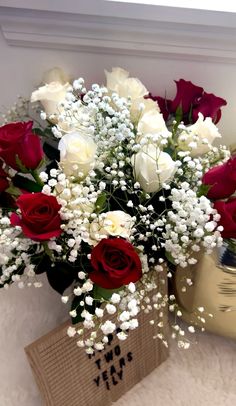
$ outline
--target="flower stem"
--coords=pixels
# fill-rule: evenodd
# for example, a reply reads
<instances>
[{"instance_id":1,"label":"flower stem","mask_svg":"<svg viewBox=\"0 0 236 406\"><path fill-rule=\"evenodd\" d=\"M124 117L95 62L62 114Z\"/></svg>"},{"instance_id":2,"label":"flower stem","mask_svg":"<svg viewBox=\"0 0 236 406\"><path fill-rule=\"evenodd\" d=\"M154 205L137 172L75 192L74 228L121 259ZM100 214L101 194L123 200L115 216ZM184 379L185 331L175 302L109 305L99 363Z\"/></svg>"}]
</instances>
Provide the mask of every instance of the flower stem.
<instances>
[{"instance_id":1,"label":"flower stem","mask_svg":"<svg viewBox=\"0 0 236 406\"><path fill-rule=\"evenodd\" d=\"M53 258L53 254L49 247L48 246L47 242L42 242L42 245L44 249L45 254L52 260Z\"/></svg>"},{"instance_id":2,"label":"flower stem","mask_svg":"<svg viewBox=\"0 0 236 406\"><path fill-rule=\"evenodd\" d=\"M33 170L30 172L32 176L37 183L39 185L43 187L44 185L43 181L41 180L37 171L35 170Z\"/></svg>"}]
</instances>

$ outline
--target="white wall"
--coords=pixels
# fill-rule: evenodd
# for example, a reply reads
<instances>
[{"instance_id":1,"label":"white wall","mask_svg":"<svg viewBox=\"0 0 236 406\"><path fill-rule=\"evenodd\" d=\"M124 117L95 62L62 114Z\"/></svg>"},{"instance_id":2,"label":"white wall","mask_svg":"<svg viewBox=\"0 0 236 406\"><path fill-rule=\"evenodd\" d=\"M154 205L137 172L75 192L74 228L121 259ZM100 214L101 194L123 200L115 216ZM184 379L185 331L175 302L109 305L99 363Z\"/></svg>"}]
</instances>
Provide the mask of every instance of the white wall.
<instances>
[{"instance_id":1,"label":"white wall","mask_svg":"<svg viewBox=\"0 0 236 406\"><path fill-rule=\"evenodd\" d=\"M203 87L207 92L211 92L226 99L229 104L222 109L222 119L218 125L223 137L223 143L229 144L236 141L234 120L236 113L236 64L232 63L216 62L200 61L187 60L182 57L178 59L163 59L163 57L149 57L127 56L96 53L42 49L37 49L8 46L0 34L0 50L1 54L0 73L1 92L0 97L0 111L3 106L10 106L19 94L28 96L33 88L40 82L43 72L54 66L60 66L74 77L83 76L89 83L100 82L104 81L104 69L109 69L114 66L120 66L130 71L132 75L139 77L152 93L158 95L163 95L167 92L168 97L175 97L175 88L174 79L183 78Z\"/></svg>"},{"instance_id":2,"label":"white wall","mask_svg":"<svg viewBox=\"0 0 236 406\"><path fill-rule=\"evenodd\" d=\"M83 76L90 83L104 81L103 71L114 66L120 66L130 71L132 75L140 78L153 94L163 95L167 92L168 97L173 97L175 93L174 79L183 78L201 86L208 92L212 92L228 100L228 105L223 110L223 117L219 125L223 138L224 143L229 144L236 141L235 137L236 95L235 87L236 67L234 61L210 61L207 57L199 59L190 56L168 57L162 54L153 56L111 54L102 53L100 49L95 53L88 52L45 49L41 48L19 47L9 46L4 37L0 32L0 106L11 106L18 94L28 96L32 90L40 82L43 71L58 65L74 77ZM21 291L15 287L11 288L8 292L0 290L0 324L1 328L0 339L0 406L39 406L41 402L23 352L23 347L61 322L65 317L65 306L61 304L59 296L45 283L45 288L37 290L29 289Z\"/></svg>"}]
</instances>

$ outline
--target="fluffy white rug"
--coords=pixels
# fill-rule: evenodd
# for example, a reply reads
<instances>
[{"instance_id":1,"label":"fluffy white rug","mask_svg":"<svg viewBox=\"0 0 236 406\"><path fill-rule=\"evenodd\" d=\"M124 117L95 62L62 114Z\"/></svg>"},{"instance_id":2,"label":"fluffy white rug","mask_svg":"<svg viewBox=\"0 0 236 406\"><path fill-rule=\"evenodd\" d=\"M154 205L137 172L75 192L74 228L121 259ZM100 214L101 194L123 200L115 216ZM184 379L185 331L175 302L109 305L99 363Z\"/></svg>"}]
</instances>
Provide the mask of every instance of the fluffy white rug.
<instances>
[{"instance_id":1,"label":"fluffy white rug","mask_svg":"<svg viewBox=\"0 0 236 406\"><path fill-rule=\"evenodd\" d=\"M170 358L117 402L114 406L236 406L236 341L228 340L208 333L192 335L193 340L197 338L198 343L192 345L189 350L178 350L175 342L171 342L171 351ZM15 285L8 291L1 292L0 299L0 306L1 310L0 317L1 328L0 341L0 406L42 406L43 404L22 348L61 323L64 315L67 319L67 309L58 299L58 295L51 290L45 282L44 290L28 290L20 291Z\"/></svg>"},{"instance_id":2,"label":"fluffy white rug","mask_svg":"<svg viewBox=\"0 0 236 406\"><path fill-rule=\"evenodd\" d=\"M129 392L118 401L114 406L218 406L231 406L236 405L236 341L230 340L207 333L201 334L197 334L197 344L193 344L189 350L179 350L173 341L171 344L170 358Z\"/></svg>"}]
</instances>

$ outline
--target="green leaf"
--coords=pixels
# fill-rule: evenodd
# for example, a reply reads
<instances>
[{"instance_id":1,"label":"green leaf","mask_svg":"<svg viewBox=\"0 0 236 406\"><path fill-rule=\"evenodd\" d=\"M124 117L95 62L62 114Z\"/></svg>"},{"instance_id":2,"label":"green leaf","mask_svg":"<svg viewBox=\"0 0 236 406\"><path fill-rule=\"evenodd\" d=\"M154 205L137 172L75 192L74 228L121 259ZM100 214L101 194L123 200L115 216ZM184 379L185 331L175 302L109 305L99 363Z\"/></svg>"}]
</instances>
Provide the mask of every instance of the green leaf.
<instances>
[{"instance_id":1,"label":"green leaf","mask_svg":"<svg viewBox=\"0 0 236 406\"><path fill-rule=\"evenodd\" d=\"M113 293L115 293L119 292L122 288L123 287L116 289L106 289L101 287L97 285L94 285L93 294L94 298L99 300L103 299L108 300L110 299Z\"/></svg>"},{"instance_id":2,"label":"green leaf","mask_svg":"<svg viewBox=\"0 0 236 406\"><path fill-rule=\"evenodd\" d=\"M37 169L33 170L31 170L30 173L31 175L34 179L37 184L42 188L44 186L44 182L41 179L38 173ZM40 164L38 165L41 165L44 160L41 160ZM39 169L39 166L38 167Z\"/></svg>"},{"instance_id":3,"label":"green leaf","mask_svg":"<svg viewBox=\"0 0 236 406\"><path fill-rule=\"evenodd\" d=\"M106 205L107 196L106 193L101 193L97 199L97 200L95 204L95 212L98 213L102 212L105 209Z\"/></svg>"},{"instance_id":4,"label":"green leaf","mask_svg":"<svg viewBox=\"0 0 236 406\"><path fill-rule=\"evenodd\" d=\"M175 113L175 118L178 125L182 119L183 115L183 113L182 106L178 106L178 107Z\"/></svg>"},{"instance_id":5,"label":"green leaf","mask_svg":"<svg viewBox=\"0 0 236 406\"><path fill-rule=\"evenodd\" d=\"M37 128L33 128L33 132L37 135L39 135L41 137L53 137L53 133L52 132L51 127L46 127L48 128L43 129L36 127Z\"/></svg>"},{"instance_id":6,"label":"green leaf","mask_svg":"<svg viewBox=\"0 0 236 406\"><path fill-rule=\"evenodd\" d=\"M211 189L212 185L201 184L199 188L198 187L197 197L206 196L209 190Z\"/></svg>"},{"instance_id":7,"label":"green leaf","mask_svg":"<svg viewBox=\"0 0 236 406\"><path fill-rule=\"evenodd\" d=\"M14 176L12 180L14 186L20 189L26 190L30 192L40 192L42 189L42 187L33 181L29 179L24 176L18 174Z\"/></svg>"},{"instance_id":8,"label":"green leaf","mask_svg":"<svg viewBox=\"0 0 236 406\"><path fill-rule=\"evenodd\" d=\"M18 167L20 170L20 172L25 173L29 173L29 171L21 161L18 155L15 156L16 163Z\"/></svg>"},{"instance_id":9,"label":"green leaf","mask_svg":"<svg viewBox=\"0 0 236 406\"><path fill-rule=\"evenodd\" d=\"M192 116L193 108L193 104L191 104L188 117L189 123L192 123Z\"/></svg>"},{"instance_id":10,"label":"green leaf","mask_svg":"<svg viewBox=\"0 0 236 406\"><path fill-rule=\"evenodd\" d=\"M172 149L174 148L172 148L169 146L165 148L164 147L163 152L168 153L172 158L173 156L174 150Z\"/></svg>"},{"instance_id":11,"label":"green leaf","mask_svg":"<svg viewBox=\"0 0 236 406\"><path fill-rule=\"evenodd\" d=\"M38 254L31 256L31 263L37 266L34 268L36 274L40 274L44 273L50 268L52 263L49 256L41 253L42 254Z\"/></svg>"},{"instance_id":12,"label":"green leaf","mask_svg":"<svg viewBox=\"0 0 236 406\"><path fill-rule=\"evenodd\" d=\"M44 164L45 166L45 158L43 157L39 163L36 169L34 170L36 171L42 167Z\"/></svg>"},{"instance_id":13,"label":"green leaf","mask_svg":"<svg viewBox=\"0 0 236 406\"><path fill-rule=\"evenodd\" d=\"M45 135L45 132L43 130L39 128L33 128L33 133L42 137L46 136Z\"/></svg>"},{"instance_id":14,"label":"green leaf","mask_svg":"<svg viewBox=\"0 0 236 406\"><path fill-rule=\"evenodd\" d=\"M77 269L66 262L55 262L46 271L48 280L51 287L59 293L62 294L75 280L77 276L77 272L74 270Z\"/></svg>"},{"instance_id":15,"label":"green leaf","mask_svg":"<svg viewBox=\"0 0 236 406\"><path fill-rule=\"evenodd\" d=\"M53 124L49 122L49 126L48 126L44 129L44 133L47 135L45 136L52 137L55 141L54 136L52 130L53 125L54 126Z\"/></svg>"},{"instance_id":16,"label":"green leaf","mask_svg":"<svg viewBox=\"0 0 236 406\"><path fill-rule=\"evenodd\" d=\"M9 195L17 197L21 195L21 193L20 189L16 187L12 184L5 190L5 192L11 194Z\"/></svg>"},{"instance_id":17,"label":"green leaf","mask_svg":"<svg viewBox=\"0 0 236 406\"><path fill-rule=\"evenodd\" d=\"M173 257L170 253L171 252L165 251L165 256L166 258L171 264L176 265L175 261Z\"/></svg>"},{"instance_id":18,"label":"green leaf","mask_svg":"<svg viewBox=\"0 0 236 406\"><path fill-rule=\"evenodd\" d=\"M46 156L51 160L60 161L60 152L57 147L57 143L56 145L52 145L52 143L46 142L44 142L43 146L43 150Z\"/></svg>"},{"instance_id":19,"label":"green leaf","mask_svg":"<svg viewBox=\"0 0 236 406\"><path fill-rule=\"evenodd\" d=\"M81 314L83 310L87 310L90 314L94 314L95 313L95 309L100 306L100 305L101 304L96 301L95 300L91 306L86 304L85 299L86 295L84 294L83 294L79 296L74 296L74 298L71 305L71 310L76 310L77 314L77 316L71 318L72 324L76 324L84 320L84 319L81 315ZM84 303L84 305L82 307L80 304L82 300ZM90 296L94 296L92 292Z\"/></svg>"},{"instance_id":20,"label":"green leaf","mask_svg":"<svg viewBox=\"0 0 236 406\"><path fill-rule=\"evenodd\" d=\"M82 311L84 310L84 306L80 306L80 302L84 300L84 296L83 294L80 296L75 296L72 302L71 306L71 310L76 310L77 314L77 316L71 318L72 324L76 324L83 321L84 319L81 315Z\"/></svg>"}]
</instances>

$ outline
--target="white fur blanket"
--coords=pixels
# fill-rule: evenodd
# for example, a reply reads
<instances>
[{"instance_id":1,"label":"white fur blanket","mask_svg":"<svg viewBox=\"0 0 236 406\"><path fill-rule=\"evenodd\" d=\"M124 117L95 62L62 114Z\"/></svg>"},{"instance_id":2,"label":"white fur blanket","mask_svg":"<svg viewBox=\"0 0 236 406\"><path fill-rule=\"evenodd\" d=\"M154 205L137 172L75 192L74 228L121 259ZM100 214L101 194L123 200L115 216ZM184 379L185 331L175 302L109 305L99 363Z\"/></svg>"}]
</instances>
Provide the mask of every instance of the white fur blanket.
<instances>
[{"instance_id":1,"label":"white fur blanket","mask_svg":"<svg viewBox=\"0 0 236 406\"><path fill-rule=\"evenodd\" d=\"M196 338L198 343L191 346L189 350L178 350L174 342L171 343L171 351L170 358L134 388L119 400L114 406L231 406L236 405L236 341L231 340L206 333L199 334L191 336Z\"/></svg>"}]
</instances>

